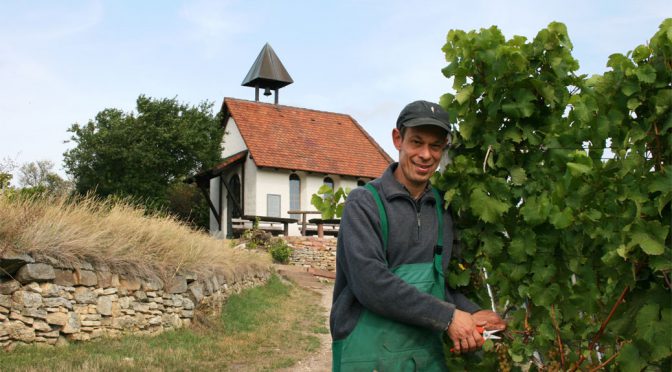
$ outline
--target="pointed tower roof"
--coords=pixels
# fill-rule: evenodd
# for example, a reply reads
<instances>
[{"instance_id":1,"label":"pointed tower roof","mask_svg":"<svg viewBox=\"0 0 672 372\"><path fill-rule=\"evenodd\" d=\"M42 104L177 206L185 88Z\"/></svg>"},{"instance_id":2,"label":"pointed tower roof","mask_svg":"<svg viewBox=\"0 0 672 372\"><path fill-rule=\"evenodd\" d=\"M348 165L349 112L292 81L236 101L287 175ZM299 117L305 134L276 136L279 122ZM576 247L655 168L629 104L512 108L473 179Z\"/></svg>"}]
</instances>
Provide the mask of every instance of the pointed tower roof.
<instances>
[{"instance_id":1,"label":"pointed tower roof","mask_svg":"<svg viewBox=\"0 0 672 372\"><path fill-rule=\"evenodd\" d=\"M241 85L250 87L267 88L275 90L293 83L293 80L272 48L267 42L262 49Z\"/></svg>"}]
</instances>

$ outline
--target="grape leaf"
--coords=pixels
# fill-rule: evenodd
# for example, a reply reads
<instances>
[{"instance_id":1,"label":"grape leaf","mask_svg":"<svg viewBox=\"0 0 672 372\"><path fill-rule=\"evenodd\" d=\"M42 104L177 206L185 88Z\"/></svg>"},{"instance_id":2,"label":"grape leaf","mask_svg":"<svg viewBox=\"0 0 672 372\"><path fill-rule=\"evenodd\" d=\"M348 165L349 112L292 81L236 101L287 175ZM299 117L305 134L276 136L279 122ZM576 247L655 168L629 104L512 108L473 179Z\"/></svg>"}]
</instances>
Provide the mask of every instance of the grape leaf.
<instances>
[{"instance_id":1,"label":"grape leaf","mask_svg":"<svg viewBox=\"0 0 672 372\"><path fill-rule=\"evenodd\" d=\"M470 195L470 200L471 208L478 217L485 222L489 222L493 223L499 220L503 214L509 209L509 205L506 203L489 196L480 188L475 188Z\"/></svg>"}]
</instances>

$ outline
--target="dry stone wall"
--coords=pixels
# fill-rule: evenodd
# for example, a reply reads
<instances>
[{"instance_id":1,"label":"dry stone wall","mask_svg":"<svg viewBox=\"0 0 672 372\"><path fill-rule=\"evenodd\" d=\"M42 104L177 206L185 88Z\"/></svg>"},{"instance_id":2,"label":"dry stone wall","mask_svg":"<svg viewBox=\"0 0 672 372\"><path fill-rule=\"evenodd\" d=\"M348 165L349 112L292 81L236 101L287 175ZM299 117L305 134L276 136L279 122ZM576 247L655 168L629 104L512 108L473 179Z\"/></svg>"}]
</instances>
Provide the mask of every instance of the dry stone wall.
<instances>
[{"instance_id":1,"label":"dry stone wall","mask_svg":"<svg viewBox=\"0 0 672 372\"><path fill-rule=\"evenodd\" d=\"M290 257L290 264L306 267L310 267L330 271L336 271L336 245L337 239L333 237L328 237L320 238L313 236L290 236L285 238L289 246L292 247L292 253Z\"/></svg>"},{"instance_id":2,"label":"dry stone wall","mask_svg":"<svg viewBox=\"0 0 672 372\"><path fill-rule=\"evenodd\" d=\"M194 316L194 310L202 306L211 309L221 306L229 295L264 282L270 277L270 271L250 272L237 278L215 275L200 277L194 274L177 275L165 283L157 277L144 278L116 273L103 266L94 266L85 262L75 267L69 267L53 262L37 262L29 255L5 255L0 261L0 347L7 350L21 344L41 343L49 345L66 344L70 341L82 341L104 337L113 337L125 334L153 334L190 325Z\"/></svg>"}]
</instances>

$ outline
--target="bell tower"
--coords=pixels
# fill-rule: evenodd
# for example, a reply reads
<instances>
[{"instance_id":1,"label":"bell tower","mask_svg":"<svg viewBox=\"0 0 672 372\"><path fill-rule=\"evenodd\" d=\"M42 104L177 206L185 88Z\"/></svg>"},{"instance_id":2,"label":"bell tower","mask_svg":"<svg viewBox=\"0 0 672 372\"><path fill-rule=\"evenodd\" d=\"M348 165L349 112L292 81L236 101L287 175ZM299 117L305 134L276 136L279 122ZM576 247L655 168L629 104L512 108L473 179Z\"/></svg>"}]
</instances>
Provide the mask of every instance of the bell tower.
<instances>
[{"instance_id":1,"label":"bell tower","mask_svg":"<svg viewBox=\"0 0 672 372\"><path fill-rule=\"evenodd\" d=\"M247 74L241 85L255 88L255 101L259 101L259 89L263 87L265 96L271 96L271 90L275 92L274 101L278 105L278 93L279 89L293 83L293 80L272 48L270 44L266 43Z\"/></svg>"}]
</instances>

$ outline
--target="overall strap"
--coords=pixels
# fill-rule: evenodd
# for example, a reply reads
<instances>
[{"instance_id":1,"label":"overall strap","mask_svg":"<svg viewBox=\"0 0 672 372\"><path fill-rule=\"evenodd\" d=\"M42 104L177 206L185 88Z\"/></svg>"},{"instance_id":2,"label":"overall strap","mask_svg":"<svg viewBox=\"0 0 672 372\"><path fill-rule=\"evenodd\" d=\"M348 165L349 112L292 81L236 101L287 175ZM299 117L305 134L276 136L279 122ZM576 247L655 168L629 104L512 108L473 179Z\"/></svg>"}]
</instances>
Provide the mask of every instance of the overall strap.
<instances>
[{"instance_id":1,"label":"overall strap","mask_svg":"<svg viewBox=\"0 0 672 372\"><path fill-rule=\"evenodd\" d=\"M434 266L437 272L443 274L442 260L443 246L443 221L442 200L438 191L436 188L432 187L432 190L436 199L435 203L437 216L438 226L438 232L437 241L436 245L434 249Z\"/></svg>"},{"instance_id":2,"label":"overall strap","mask_svg":"<svg viewBox=\"0 0 672 372\"><path fill-rule=\"evenodd\" d=\"M436 201L435 203L437 215L437 220L439 223L438 228L437 247L440 247L441 251L443 247L443 217L442 204L443 206L442 200L438 191L436 188L432 187L432 190L434 194ZM438 252L441 253L443 252Z\"/></svg>"},{"instance_id":3,"label":"overall strap","mask_svg":"<svg viewBox=\"0 0 672 372\"><path fill-rule=\"evenodd\" d=\"M369 182L365 186L373 195L375 201L377 205L378 209L381 226L382 233L383 245L384 256L387 257L388 232L388 224L387 217L383 203L377 190Z\"/></svg>"}]
</instances>

